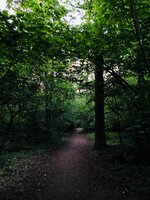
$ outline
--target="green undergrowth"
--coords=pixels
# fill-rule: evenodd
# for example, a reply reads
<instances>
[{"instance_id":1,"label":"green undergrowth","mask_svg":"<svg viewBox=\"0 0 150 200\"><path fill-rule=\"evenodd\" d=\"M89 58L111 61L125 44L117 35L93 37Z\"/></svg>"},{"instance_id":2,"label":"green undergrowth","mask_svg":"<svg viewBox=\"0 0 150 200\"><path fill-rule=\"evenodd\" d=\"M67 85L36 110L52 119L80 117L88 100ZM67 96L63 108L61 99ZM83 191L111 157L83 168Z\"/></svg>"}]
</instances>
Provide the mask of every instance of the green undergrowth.
<instances>
[{"instance_id":1,"label":"green undergrowth","mask_svg":"<svg viewBox=\"0 0 150 200\"><path fill-rule=\"evenodd\" d=\"M94 133L88 133L87 135L90 140L94 141L95 140L95 136Z\"/></svg>"},{"instance_id":2,"label":"green undergrowth","mask_svg":"<svg viewBox=\"0 0 150 200\"><path fill-rule=\"evenodd\" d=\"M3 153L0 157L0 171L2 170L6 171L5 170L9 169L13 162L14 164L15 160L16 162L21 159L24 159L29 158L33 156L37 155L43 152L44 150L44 148L35 148L35 147L31 150L24 150L17 152L11 152Z\"/></svg>"},{"instance_id":3,"label":"green undergrowth","mask_svg":"<svg viewBox=\"0 0 150 200\"><path fill-rule=\"evenodd\" d=\"M112 146L117 145L119 145L119 140L118 133L116 132L107 132L106 134L107 144ZM95 134L93 133L88 133L88 137L93 141L95 140Z\"/></svg>"},{"instance_id":4,"label":"green undergrowth","mask_svg":"<svg viewBox=\"0 0 150 200\"><path fill-rule=\"evenodd\" d=\"M132 183L132 179L136 180L137 181L130 185L130 190L137 193L143 197L144 195L144 199L142 200L149 200L150 194L150 166L135 165L123 164L121 165L116 165L115 168L116 170L120 171L128 177L130 177Z\"/></svg>"},{"instance_id":5,"label":"green undergrowth","mask_svg":"<svg viewBox=\"0 0 150 200\"><path fill-rule=\"evenodd\" d=\"M106 134L107 144L112 146L116 145L120 145L118 133L116 132L110 131L112 132L107 132Z\"/></svg>"},{"instance_id":6,"label":"green undergrowth","mask_svg":"<svg viewBox=\"0 0 150 200\"><path fill-rule=\"evenodd\" d=\"M106 135L108 147L112 150L110 151L109 149L107 157L109 158L108 161L109 162L112 164L115 170L119 171L126 176L131 178L131 180L134 179L138 180L137 181L132 183L130 188L133 192L137 192L140 195L144 196L146 198L143 200L149 200L150 194L150 166L146 166L137 164L134 163L134 156L131 151L130 154L126 151L130 149L130 145L126 146L121 146L119 143L119 141L118 136L116 132L110 132ZM88 136L93 142L95 138L94 133L89 133Z\"/></svg>"},{"instance_id":7,"label":"green undergrowth","mask_svg":"<svg viewBox=\"0 0 150 200\"><path fill-rule=\"evenodd\" d=\"M13 143L11 148L11 146L10 145L8 149L1 155L0 156L0 175L1 173L1 172L6 170L7 171L11 167L12 163L18 162L18 161L22 159L26 159L30 158L34 156L37 156L42 153L46 151L50 152L55 150L64 145L67 144L67 143L69 139L68 135L66 135L60 139L54 137L51 143L45 143L41 144L34 146L36 145L28 145L20 147L16 146L13 147Z\"/></svg>"},{"instance_id":8,"label":"green undergrowth","mask_svg":"<svg viewBox=\"0 0 150 200\"><path fill-rule=\"evenodd\" d=\"M28 163L30 160L30 164L27 164L27 165L31 166L32 161L33 162L31 158L36 155L38 155L44 150L40 149L36 149L35 147L35 149L27 151L28 150L24 151L16 152L2 153L4 154L0 156L0 186L4 186L4 187L8 185L13 185L13 188L16 188L16 185L19 184L25 180L26 176L26 175L21 172L21 171L26 164L26 163ZM9 175L12 174L14 175Z\"/></svg>"},{"instance_id":9,"label":"green undergrowth","mask_svg":"<svg viewBox=\"0 0 150 200\"><path fill-rule=\"evenodd\" d=\"M14 151L13 152L5 151L0 157L0 187L4 188L6 187L7 188L11 187L15 192L15 194L21 193L20 188L23 183L30 178L30 177L32 170L36 169L37 163L38 158L44 155L49 155L60 148L68 142L68 136L64 137L62 137L61 140L54 140L50 143L41 144L37 146L28 146L26 150Z\"/></svg>"}]
</instances>

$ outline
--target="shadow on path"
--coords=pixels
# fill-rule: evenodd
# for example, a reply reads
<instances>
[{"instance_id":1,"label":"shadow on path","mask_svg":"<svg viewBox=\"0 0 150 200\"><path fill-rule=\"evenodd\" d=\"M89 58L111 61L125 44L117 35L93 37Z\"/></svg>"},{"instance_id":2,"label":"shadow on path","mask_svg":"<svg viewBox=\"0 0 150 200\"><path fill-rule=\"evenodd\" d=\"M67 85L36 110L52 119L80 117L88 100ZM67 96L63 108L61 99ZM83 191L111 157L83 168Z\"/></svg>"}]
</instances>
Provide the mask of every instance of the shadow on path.
<instances>
[{"instance_id":1,"label":"shadow on path","mask_svg":"<svg viewBox=\"0 0 150 200\"><path fill-rule=\"evenodd\" d=\"M23 184L21 192L11 196L11 197L4 199L25 200L142 200L137 194L130 192L130 184L133 180L114 168L111 162L108 162L107 157L111 152L112 149L108 148L102 151L98 152L93 150L93 144L89 139L86 134L80 134L84 131L78 129L75 133L71 135L69 143L65 146L58 150L51 153L44 153L40 155L35 158L36 164L30 172L29 178Z\"/></svg>"}]
</instances>

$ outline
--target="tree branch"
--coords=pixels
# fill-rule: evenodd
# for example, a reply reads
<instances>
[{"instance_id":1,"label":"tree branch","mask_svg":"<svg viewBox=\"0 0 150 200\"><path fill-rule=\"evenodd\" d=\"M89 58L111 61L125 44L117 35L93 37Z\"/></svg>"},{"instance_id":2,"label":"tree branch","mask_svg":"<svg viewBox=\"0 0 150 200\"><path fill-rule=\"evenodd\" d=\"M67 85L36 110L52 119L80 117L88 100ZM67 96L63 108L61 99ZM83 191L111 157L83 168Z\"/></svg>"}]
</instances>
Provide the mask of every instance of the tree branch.
<instances>
[{"instance_id":1,"label":"tree branch","mask_svg":"<svg viewBox=\"0 0 150 200\"><path fill-rule=\"evenodd\" d=\"M131 15L132 15L133 22L136 36L140 49L145 61L146 62L144 62L149 74L150 77L150 74L149 63L147 59L144 51L143 48L142 44L140 40L140 37L138 29L136 15L133 7L134 5L133 1L135 0L130 0Z\"/></svg>"}]
</instances>

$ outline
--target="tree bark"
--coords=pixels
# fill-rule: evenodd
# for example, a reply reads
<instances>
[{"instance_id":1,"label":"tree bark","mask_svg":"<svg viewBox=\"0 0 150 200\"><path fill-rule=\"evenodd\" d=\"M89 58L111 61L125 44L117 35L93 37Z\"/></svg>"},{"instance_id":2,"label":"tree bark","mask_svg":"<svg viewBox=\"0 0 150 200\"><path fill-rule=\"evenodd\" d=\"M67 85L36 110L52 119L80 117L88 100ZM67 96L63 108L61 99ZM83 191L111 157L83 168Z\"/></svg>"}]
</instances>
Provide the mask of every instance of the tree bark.
<instances>
[{"instance_id":1,"label":"tree bark","mask_svg":"<svg viewBox=\"0 0 150 200\"><path fill-rule=\"evenodd\" d=\"M104 85L103 68L103 57L101 56L97 56L95 59L95 141L94 148L97 149L101 149L104 147L106 147L106 141L105 128L104 111Z\"/></svg>"},{"instance_id":2,"label":"tree bark","mask_svg":"<svg viewBox=\"0 0 150 200\"><path fill-rule=\"evenodd\" d=\"M0 147L0 156L2 154L5 147L5 145L8 140L9 134L13 124L14 120L14 116L12 115L11 115L8 126L7 127L6 132L3 139L1 144Z\"/></svg>"},{"instance_id":3,"label":"tree bark","mask_svg":"<svg viewBox=\"0 0 150 200\"><path fill-rule=\"evenodd\" d=\"M146 140L147 145L146 149L147 157L147 164L150 164L150 133L148 131L146 138L147 142Z\"/></svg>"},{"instance_id":4,"label":"tree bark","mask_svg":"<svg viewBox=\"0 0 150 200\"><path fill-rule=\"evenodd\" d=\"M45 90L45 116L46 120L45 118L46 126L46 141L49 143L51 139L51 129L50 131L51 127L51 110L49 105L51 102L51 93L50 95L47 87Z\"/></svg>"}]
</instances>

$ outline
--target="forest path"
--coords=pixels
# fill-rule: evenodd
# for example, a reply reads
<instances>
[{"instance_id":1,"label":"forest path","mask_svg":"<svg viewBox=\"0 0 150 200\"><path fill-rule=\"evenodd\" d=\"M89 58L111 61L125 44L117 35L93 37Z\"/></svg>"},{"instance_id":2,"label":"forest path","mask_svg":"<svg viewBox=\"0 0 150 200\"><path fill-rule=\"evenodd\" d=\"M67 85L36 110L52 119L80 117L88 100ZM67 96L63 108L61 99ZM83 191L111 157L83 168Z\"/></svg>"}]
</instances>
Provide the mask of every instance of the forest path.
<instances>
[{"instance_id":1,"label":"forest path","mask_svg":"<svg viewBox=\"0 0 150 200\"><path fill-rule=\"evenodd\" d=\"M132 183L132 179L128 177L121 171L116 169L109 160L108 156L111 152L111 149L108 148L100 152L94 151L92 142L89 139L86 134L81 134L79 129L76 133L72 134L70 138L69 143L58 150L51 153L47 152L35 157L36 165L31 167L28 173L27 179L23 183L19 190L14 192L10 191L9 198L4 198L2 199L25 200L111 200L143 200L139 197L130 191L130 184Z\"/></svg>"}]
</instances>

